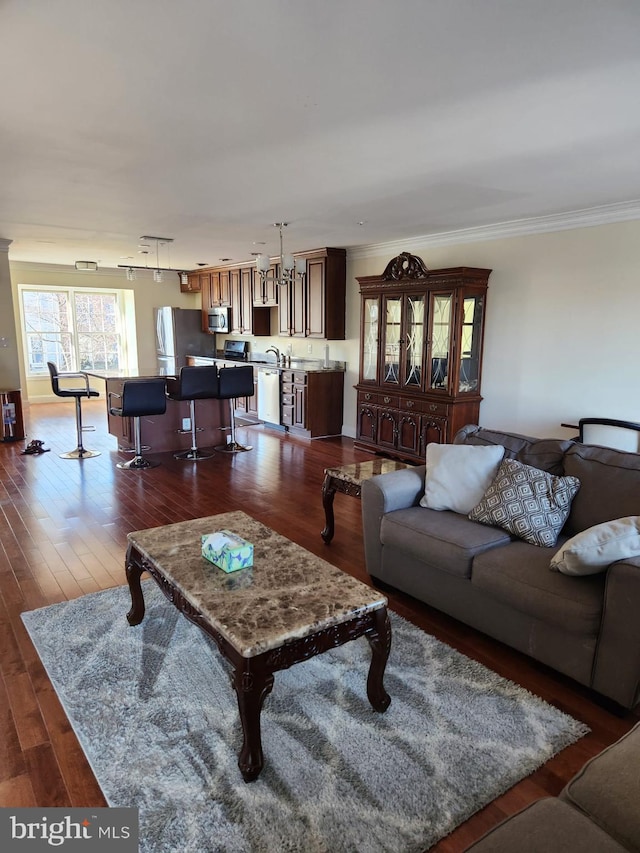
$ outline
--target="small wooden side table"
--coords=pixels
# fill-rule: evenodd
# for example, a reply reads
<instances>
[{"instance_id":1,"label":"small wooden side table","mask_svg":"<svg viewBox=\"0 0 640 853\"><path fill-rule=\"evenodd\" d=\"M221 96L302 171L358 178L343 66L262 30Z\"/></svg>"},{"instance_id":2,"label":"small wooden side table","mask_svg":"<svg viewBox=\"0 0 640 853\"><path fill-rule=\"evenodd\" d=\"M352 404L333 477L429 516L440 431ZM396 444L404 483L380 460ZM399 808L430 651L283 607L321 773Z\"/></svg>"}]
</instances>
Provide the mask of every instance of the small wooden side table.
<instances>
[{"instance_id":1,"label":"small wooden side table","mask_svg":"<svg viewBox=\"0 0 640 853\"><path fill-rule=\"evenodd\" d=\"M334 521L333 502L336 491L355 497L360 498L362 482L374 476L406 468L411 466L401 462L384 458L378 458L371 460L339 467L325 468L322 489L322 499L325 512L325 527L320 534L326 544L330 543L334 535Z\"/></svg>"}]
</instances>

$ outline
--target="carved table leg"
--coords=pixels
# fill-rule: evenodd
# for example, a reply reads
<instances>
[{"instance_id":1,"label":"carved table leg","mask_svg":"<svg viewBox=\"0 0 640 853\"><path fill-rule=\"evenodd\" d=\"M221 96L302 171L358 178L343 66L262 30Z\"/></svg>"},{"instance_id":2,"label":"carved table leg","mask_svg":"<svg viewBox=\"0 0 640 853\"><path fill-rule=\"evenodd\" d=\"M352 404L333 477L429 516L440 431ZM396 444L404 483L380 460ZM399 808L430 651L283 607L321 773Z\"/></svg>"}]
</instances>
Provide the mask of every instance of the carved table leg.
<instances>
[{"instance_id":1,"label":"carved table leg","mask_svg":"<svg viewBox=\"0 0 640 853\"><path fill-rule=\"evenodd\" d=\"M129 545L125 561L125 568L132 601L132 606L127 615L127 620L131 626L137 625L143 620L145 613L145 605L140 580L143 570L142 566L137 562L131 545Z\"/></svg>"},{"instance_id":2,"label":"carved table leg","mask_svg":"<svg viewBox=\"0 0 640 853\"><path fill-rule=\"evenodd\" d=\"M323 481L322 490L322 498L325 515L325 527L321 532L321 536L326 544L330 543L334 535L334 520L333 503L336 490L332 475L326 474Z\"/></svg>"},{"instance_id":3,"label":"carved table leg","mask_svg":"<svg viewBox=\"0 0 640 853\"><path fill-rule=\"evenodd\" d=\"M261 742L260 716L264 700L271 691L274 683L273 673L261 666L256 658L246 658L236 668L232 676L232 682L236 693L243 732L243 745L239 755L238 765L245 782L255 781L263 768L263 754Z\"/></svg>"},{"instance_id":4,"label":"carved table leg","mask_svg":"<svg viewBox=\"0 0 640 853\"><path fill-rule=\"evenodd\" d=\"M383 679L391 644L391 629L386 607L376 609L374 615L375 625L373 631L369 631L366 635L372 650L372 656L367 683L367 694L372 707L379 712L383 712L389 707L391 700L384 687Z\"/></svg>"}]
</instances>

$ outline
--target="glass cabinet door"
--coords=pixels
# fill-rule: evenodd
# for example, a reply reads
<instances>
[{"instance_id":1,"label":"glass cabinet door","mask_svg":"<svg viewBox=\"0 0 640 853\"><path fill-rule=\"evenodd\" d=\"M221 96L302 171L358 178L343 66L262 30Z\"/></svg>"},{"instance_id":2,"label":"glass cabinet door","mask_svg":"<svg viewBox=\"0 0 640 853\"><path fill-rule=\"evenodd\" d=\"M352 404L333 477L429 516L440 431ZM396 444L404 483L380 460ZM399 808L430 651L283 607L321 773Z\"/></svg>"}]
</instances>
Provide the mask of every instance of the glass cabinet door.
<instances>
[{"instance_id":1,"label":"glass cabinet door","mask_svg":"<svg viewBox=\"0 0 640 853\"><path fill-rule=\"evenodd\" d=\"M425 330L425 310L426 298L425 294L408 294L406 302L405 330L404 337L405 349L403 383L405 387L420 388L422 380L422 368L424 352Z\"/></svg>"},{"instance_id":2,"label":"glass cabinet door","mask_svg":"<svg viewBox=\"0 0 640 853\"><path fill-rule=\"evenodd\" d=\"M402 296L386 296L384 300L384 335L383 374L382 379L383 383L400 384L400 356L401 322L402 316L401 312L402 302Z\"/></svg>"},{"instance_id":3,"label":"glass cabinet door","mask_svg":"<svg viewBox=\"0 0 640 853\"><path fill-rule=\"evenodd\" d=\"M361 373L362 381L377 382L378 360L379 326L379 297L366 297L363 302L363 314L362 321L363 325L362 340L362 368Z\"/></svg>"},{"instance_id":4,"label":"glass cabinet door","mask_svg":"<svg viewBox=\"0 0 640 853\"><path fill-rule=\"evenodd\" d=\"M480 353L481 349L484 306L484 297L480 295L464 295L462 305L462 321L460 343L460 363L458 392L462 393L477 392L479 385Z\"/></svg>"},{"instance_id":5,"label":"glass cabinet door","mask_svg":"<svg viewBox=\"0 0 640 853\"><path fill-rule=\"evenodd\" d=\"M431 300L431 328L429 356L429 372L427 376L427 390L447 390L450 371L450 348L451 342L453 309L453 293L433 293Z\"/></svg>"}]
</instances>

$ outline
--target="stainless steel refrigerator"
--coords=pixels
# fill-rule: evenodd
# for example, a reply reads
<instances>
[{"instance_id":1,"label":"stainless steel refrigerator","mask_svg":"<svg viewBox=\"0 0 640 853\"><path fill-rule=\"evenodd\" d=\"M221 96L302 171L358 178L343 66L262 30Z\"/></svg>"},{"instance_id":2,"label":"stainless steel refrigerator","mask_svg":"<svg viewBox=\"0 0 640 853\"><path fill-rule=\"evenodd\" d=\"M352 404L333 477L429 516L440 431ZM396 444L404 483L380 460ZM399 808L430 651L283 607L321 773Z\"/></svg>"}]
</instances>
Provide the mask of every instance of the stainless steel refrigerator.
<instances>
[{"instance_id":1,"label":"stainless steel refrigerator","mask_svg":"<svg viewBox=\"0 0 640 853\"><path fill-rule=\"evenodd\" d=\"M186 355L209 356L214 355L215 336L202 331L202 314L200 310L169 307L154 308L156 339L157 363L159 375L177 375L181 367L186 365Z\"/></svg>"}]
</instances>

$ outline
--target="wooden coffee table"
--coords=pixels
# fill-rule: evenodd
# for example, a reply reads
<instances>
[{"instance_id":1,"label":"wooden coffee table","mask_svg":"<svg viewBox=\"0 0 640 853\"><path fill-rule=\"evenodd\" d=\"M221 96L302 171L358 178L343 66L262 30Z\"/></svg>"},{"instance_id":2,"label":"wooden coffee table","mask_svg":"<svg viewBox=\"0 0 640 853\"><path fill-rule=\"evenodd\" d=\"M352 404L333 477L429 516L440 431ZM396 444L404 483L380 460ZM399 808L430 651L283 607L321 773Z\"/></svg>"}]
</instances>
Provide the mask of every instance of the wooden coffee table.
<instances>
[{"instance_id":1,"label":"wooden coffee table","mask_svg":"<svg viewBox=\"0 0 640 853\"><path fill-rule=\"evenodd\" d=\"M391 631L386 607L387 597L336 568L242 512L232 512L130 533L126 561L126 572L133 604L126 618L134 626L144 619L145 608L140 579L145 570L151 575L174 606L211 637L224 657L230 662L244 738L238 764L246 783L257 778L263 766L260 721L261 708L274 683L274 673L364 635L370 644L372 656L367 679L367 696L374 709L384 713L391 701L383 686L383 678L391 643ZM201 556L201 535L227 528L254 544L254 566L227 575Z\"/></svg>"},{"instance_id":2,"label":"wooden coffee table","mask_svg":"<svg viewBox=\"0 0 640 853\"><path fill-rule=\"evenodd\" d=\"M374 459L338 467L325 468L322 489L323 507L325 511L325 526L320 535L328 545L333 538L335 529L334 522L333 502L336 491L355 497L360 498L362 482L374 476L410 467L410 465L394 460L379 457Z\"/></svg>"}]
</instances>

